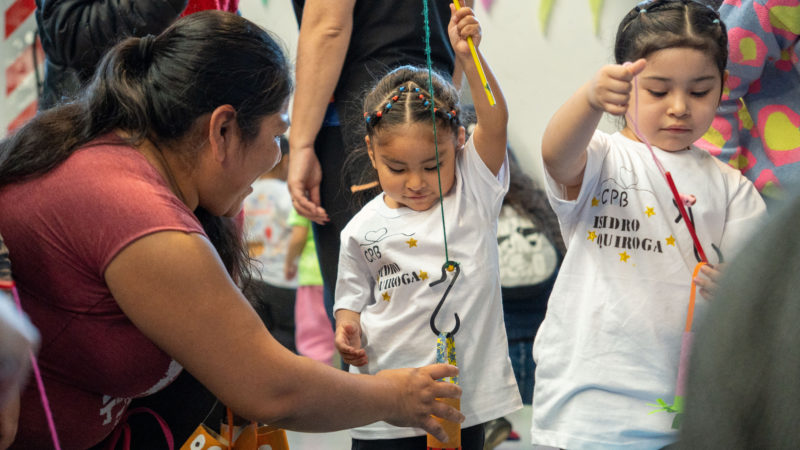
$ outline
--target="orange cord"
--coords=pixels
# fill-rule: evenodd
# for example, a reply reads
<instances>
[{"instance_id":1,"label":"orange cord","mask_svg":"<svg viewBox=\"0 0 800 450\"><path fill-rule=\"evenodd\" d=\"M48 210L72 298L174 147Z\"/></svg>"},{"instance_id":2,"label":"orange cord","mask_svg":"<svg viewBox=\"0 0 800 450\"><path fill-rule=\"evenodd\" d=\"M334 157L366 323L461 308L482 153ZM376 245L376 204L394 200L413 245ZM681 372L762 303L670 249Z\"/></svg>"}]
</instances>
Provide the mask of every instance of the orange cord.
<instances>
[{"instance_id":1,"label":"orange cord","mask_svg":"<svg viewBox=\"0 0 800 450\"><path fill-rule=\"evenodd\" d=\"M707 264L706 262L702 261L695 266L692 276L690 298L687 314L686 324L685 331L690 332L691 331L694 312L695 307L696 291L696 285L694 280L698 275L701 267Z\"/></svg>"}]
</instances>

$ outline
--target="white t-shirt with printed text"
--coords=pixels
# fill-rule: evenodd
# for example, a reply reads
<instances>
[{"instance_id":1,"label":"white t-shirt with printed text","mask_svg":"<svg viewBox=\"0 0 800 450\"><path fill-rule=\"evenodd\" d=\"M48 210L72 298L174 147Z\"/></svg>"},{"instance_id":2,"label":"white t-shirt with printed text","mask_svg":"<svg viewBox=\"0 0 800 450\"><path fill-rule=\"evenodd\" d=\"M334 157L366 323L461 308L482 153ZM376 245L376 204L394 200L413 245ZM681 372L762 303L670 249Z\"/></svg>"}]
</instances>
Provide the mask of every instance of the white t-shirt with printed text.
<instances>
[{"instance_id":1,"label":"white t-shirt with printed text","mask_svg":"<svg viewBox=\"0 0 800 450\"><path fill-rule=\"evenodd\" d=\"M362 341L370 362L362 367L350 367L351 372L374 374L382 369L423 366L436 362L436 337L430 325L430 318L456 272L448 272L446 281L433 287L429 283L442 278L442 267L446 261L440 204L425 211L417 211L404 207L393 209L386 206L382 192L356 214L343 231L334 310L347 309L361 313ZM496 233L498 216L508 185L507 160L496 177L484 164L470 139L457 156L455 185L443 200L449 259L460 264L460 272L436 318L436 327L443 331L452 330L455 324L454 314L458 314L460 327L455 336L459 383L462 388L461 411L467 417L462 427L473 426L515 411L522 406L509 358L501 301ZM382 421L350 430L355 439L390 439L426 434L422 429L395 427Z\"/></svg>"},{"instance_id":2,"label":"white t-shirt with printed text","mask_svg":"<svg viewBox=\"0 0 800 450\"><path fill-rule=\"evenodd\" d=\"M536 372L531 435L534 443L568 449L595 448L660 448L676 440L678 431L671 429L673 414L655 411L658 398L671 405L674 397L682 335L685 327L692 272L698 261L691 238L665 180L645 145L631 140L619 133L610 135L597 130L591 141L583 181L577 200L565 200L558 185L546 174L548 197L557 215L568 250L549 301L547 313L533 346ZM697 202L688 209L703 248L712 265L719 262L717 250L728 261L766 216L765 205L754 186L738 172L702 150L694 147L678 152L655 151L666 170L671 173L679 193L695 195ZM694 327L700 326L707 301L698 295Z\"/></svg>"}]
</instances>

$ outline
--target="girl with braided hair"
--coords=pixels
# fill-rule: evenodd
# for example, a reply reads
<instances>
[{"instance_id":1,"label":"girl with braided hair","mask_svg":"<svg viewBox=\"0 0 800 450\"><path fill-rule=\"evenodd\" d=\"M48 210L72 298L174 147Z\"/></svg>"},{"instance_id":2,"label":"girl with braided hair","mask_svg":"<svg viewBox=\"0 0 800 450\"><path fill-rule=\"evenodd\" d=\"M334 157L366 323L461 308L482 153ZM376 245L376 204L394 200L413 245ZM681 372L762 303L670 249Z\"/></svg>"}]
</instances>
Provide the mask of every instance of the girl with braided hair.
<instances>
[{"instance_id":1,"label":"girl with braided hair","mask_svg":"<svg viewBox=\"0 0 800 450\"><path fill-rule=\"evenodd\" d=\"M507 107L496 80L483 60L489 85L496 98L496 106L489 106L478 70L471 59L467 38L471 37L477 46L481 29L470 8L453 9L448 33L456 55L464 67L476 109L477 125L467 141L456 89L446 79L423 68L401 66L384 76L364 99L365 149L382 191L362 208L343 230L335 303L336 345L351 372L366 374L401 365L417 365L437 361L436 329L459 330L456 336L460 384L462 388L461 410L465 417L460 439L464 449L483 449L485 422L513 412L522 406L509 359L501 301L496 234L498 217L509 182L506 148ZM389 449L426 448L425 432L417 428L400 428L381 422L351 430L354 449ZM460 277L449 285L446 302L440 301L447 284L431 286L439 278L443 261L458 261Z\"/></svg>"}]
</instances>

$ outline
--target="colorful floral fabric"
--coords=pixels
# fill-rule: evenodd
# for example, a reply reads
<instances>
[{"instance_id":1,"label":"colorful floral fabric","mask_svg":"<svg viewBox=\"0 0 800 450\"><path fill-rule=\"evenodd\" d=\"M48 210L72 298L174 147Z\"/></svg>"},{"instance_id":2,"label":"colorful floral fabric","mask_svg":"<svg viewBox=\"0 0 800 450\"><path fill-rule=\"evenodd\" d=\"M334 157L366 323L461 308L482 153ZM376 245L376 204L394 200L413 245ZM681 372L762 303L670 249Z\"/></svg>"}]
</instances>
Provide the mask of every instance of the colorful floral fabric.
<instances>
[{"instance_id":1,"label":"colorful floral fabric","mask_svg":"<svg viewBox=\"0 0 800 450\"><path fill-rule=\"evenodd\" d=\"M729 42L728 76L718 114L708 132L697 144L739 170L752 181L766 199L776 198L790 185L800 183L800 65L798 61L798 36L800 32L800 0L725 0L720 9L720 15L727 27Z\"/></svg>"}]
</instances>

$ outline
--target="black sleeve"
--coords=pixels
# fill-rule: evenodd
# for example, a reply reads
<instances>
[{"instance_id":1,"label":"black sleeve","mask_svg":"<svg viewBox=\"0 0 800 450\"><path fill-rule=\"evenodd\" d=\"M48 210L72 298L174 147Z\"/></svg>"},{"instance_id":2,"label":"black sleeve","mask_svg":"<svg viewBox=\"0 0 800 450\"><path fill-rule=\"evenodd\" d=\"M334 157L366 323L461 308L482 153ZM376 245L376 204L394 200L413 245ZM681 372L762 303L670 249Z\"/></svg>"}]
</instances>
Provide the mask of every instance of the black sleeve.
<instances>
[{"instance_id":1,"label":"black sleeve","mask_svg":"<svg viewBox=\"0 0 800 450\"><path fill-rule=\"evenodd\" d=\"M292 0L292 4L296 19L298 26L299 27L301 23L301 20L303 12L305 0Z\"/></svg>"},{"instance_id":2,"label":"black sleeve","mask_svg":"<svg viewBox=\"0 0 800 450\"><path fill-rule=\"evenodd\" d=\"M49 60L60 66L73 69L83 74L91 74L101 58L108 49L125 37L158 34L177 19L186 6L188 0L36 0L37 7L36 16L40 31L43 48Z\"/></svg>"}]
</instances>

